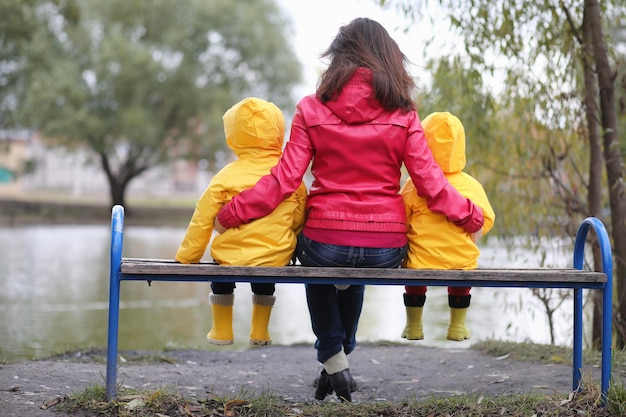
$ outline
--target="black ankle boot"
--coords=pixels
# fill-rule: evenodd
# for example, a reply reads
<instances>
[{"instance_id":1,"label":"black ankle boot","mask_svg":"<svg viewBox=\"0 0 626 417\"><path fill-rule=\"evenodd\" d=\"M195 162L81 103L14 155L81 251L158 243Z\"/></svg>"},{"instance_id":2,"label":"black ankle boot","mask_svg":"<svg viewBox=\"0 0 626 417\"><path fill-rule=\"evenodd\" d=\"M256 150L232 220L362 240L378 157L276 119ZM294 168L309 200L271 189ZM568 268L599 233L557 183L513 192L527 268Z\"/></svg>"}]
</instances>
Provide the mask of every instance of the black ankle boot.
<instances>
[{"instance_id":1,"label":"black ankle boot","mask_svg":"<svg viewBox=\"0 0 626 417\"><path fill-rule=\"evenodd\" d=\"M332 393L332 387L330 386L329 377L326 371L323 369L319 375L315 379L313 385L316 388L315 393L315 399L319 400L323 400L327 395Z\"/></svg>"},{"instance_id":2,"label":"black ankle boot","mask_svg":"<svg viewBox=\"0 0 626 417\"><path fill-rule=\"evenodd\" d=\"M321 373L314 379L313 386L316 390L315 394L315 398L319 400L324 400L325 396L333 393L333 390L328 379L328 375L325 369L322 369ZM350 375L350 391L354 392L358 390L358 385L355 379Z\"/></svg>"},{"instance_id":3,"label":"black ankle boot","mask_svg":"<svg viewBox=\"0 0 626 417\"><path fill-rule=\"evenodd\" d=\"M347 402L351 402L351 377L350 372L348 368L334 374L328 375L328 379L331 387L341 401Z\"/></svg>"}]
</instances>

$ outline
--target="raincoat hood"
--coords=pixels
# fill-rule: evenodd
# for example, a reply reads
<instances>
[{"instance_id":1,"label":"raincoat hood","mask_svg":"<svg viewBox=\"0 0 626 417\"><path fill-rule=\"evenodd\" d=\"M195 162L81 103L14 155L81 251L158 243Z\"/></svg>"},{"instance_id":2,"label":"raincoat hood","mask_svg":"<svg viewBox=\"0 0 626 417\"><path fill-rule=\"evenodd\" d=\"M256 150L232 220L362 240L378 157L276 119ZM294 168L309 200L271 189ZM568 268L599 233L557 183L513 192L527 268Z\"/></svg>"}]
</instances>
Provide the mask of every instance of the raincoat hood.
<instances>
[{"instance_id":1,"label":"raincoat hood","mask_svg":"<svg viewBox=\"0 0 626 417\"><path fill-rule=\"evenodd\" d=\"M440 166L444 173L453 173L462 171L466 167L465 144L465 133L464 128L460 120L455 116L448 112L435 112L426 117L422 122L429 147L431 150L436 163Z\"/></svg>"},{"instance_id":2,"label":"raincoat hood","mask_svg":"<svg viewBox=\"0 0 626 417\"><path fill-rule=\"evenodd\" d=\"M284 136L284 118L280 109L274 104L259 98L251 97L238 102L225 113L223 117L224 128L227 144L238 158L266 156L279 156L282 152Z\"/></svg>"},{"instance_id":3,"label":"raincoat hood","mask_svg":"<svg viewBox=\"0 0 626 417\"><path fill-rule=\"evenodd\" d=\"M344 86L339 94L331 100L326 103L327 107L337 116L343 121L348 124L363 123L367 123L377 118L384 110L374 96L372 87L373 77L371 70L364 68L357 68L349 81Z\"/></svg>"}]
</instances>

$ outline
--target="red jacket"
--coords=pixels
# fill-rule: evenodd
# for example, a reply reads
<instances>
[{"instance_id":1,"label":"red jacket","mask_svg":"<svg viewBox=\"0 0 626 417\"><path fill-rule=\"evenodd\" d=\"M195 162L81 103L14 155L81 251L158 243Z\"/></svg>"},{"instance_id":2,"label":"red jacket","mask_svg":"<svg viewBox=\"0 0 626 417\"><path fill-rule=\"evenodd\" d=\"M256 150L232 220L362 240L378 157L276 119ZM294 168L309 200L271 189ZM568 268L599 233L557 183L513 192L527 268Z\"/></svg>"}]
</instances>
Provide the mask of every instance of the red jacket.
<instances>
[{"instance_id":1,"label":"red jacket","mask_svg":"<svg viewBox=\"0 0 626 417\"><path fill-rule=\"evenodd\" d=\"M385 111L372 95L371 72L362 68L357 70L337 98L324 104L314 95L307 96L298 103L292 124L290 137L279 163L251 189L246 190L231 200L218 214L219 221L226 228L234 227L268 214L299 186L310 162L313 180L307 202L307 220L304 228L368 232L386 232L406 234L407 229L405 208L400 193L401 167L403 162L416 187L418 194L426 199L431 210L447 215L448 219L469 232L479 231L484 222L481 209L459 194L447 181L431 155L417 112Z\"/></svg>"}]
</instances>

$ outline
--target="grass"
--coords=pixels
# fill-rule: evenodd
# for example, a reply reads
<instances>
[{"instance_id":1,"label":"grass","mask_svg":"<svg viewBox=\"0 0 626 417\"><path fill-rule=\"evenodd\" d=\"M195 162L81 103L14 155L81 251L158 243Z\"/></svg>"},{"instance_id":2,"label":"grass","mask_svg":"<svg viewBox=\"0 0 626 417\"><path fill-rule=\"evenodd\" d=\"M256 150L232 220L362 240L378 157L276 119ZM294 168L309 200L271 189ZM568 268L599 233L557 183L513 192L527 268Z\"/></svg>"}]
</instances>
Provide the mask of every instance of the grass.
<instances>
[{"instance_id":1,"label":"grass","mask_svg":"<svg viewBox=\"0 0 626 417\"><path fill-rule=\"evenodd\" d=\"M564 364L572 364L572 349L558 346L529 343L516 343L488 340L471 345L473 349L480 350L497 357L506 356L513 360L543 363ZM613 351L612 364L612 368L614 373L620 376L626 376L626 351ZM598 365L601 360L601 352L593 350L585 350L583 353L583 365Z\"/></svg>"},{"instance_id":2,"label":"grass","mask_svg":"<svg viewBox=\"0 0 626 417\"><path fill-rule=\"evenodd\" d=\"M122 416L144 417L153 416L218 417L258 417L262 416L291 417L403 417L414 416L437 417L494 417L509 416L548 417L585 416L609 417L626 415L626 388L621 377L613 380L604 405L599 384L584 373L580 390L568 395L543 395L535 393L491 397L471 395L436 397L398 402L378 402L356 403L322 402L298 403L283 400L272 393L254 395L244 392L228 397L210 396L203 398L185 398L177 393L163 389L144 391L131 390L122 386L118 387L118 398L109 402L105 402L105 388L101 386L92 386L83 391L66 397L53 406L58 410L80 416L99 416L103 417ZM505 356L515 360L548 363L571 363L571 348L525 343L512 343L496 341L486 341L475 344L472 348L484 351L495 356ZM127 360L145 362L157 362L168 361L166 352L134 355ZM626 351L616 351L612 362L619 375L623 375ZM594 365L599 363L600 354L596 352L584 352L585 364Z\"/></svg>"},{"instance_id":3,"label":"grass","mask_svg":"<svg viewBox=\"0 0 626 417\"><path fill-rule=\"evenodd\" d=\"M146 392L128 391L114 401L108 402L104 401L105 392L103 387L91 387L82 392L69 397L57 407L57 411L64 411L68 413L110 417L115 416L145 417L150 416L176 416L199 417L231 416L254 417L266 416L305 417L337 417L406 417L410 416L473 417L530 416L554 417L569 416L623 416L625 411L623 397L614 398L610 392L606 407L602 405L599 388L584 378L582 390L567 397L527 394L493 397L463 395L440 398L433 397L422 400L410 400L399 402L340 403L332 402L302 404L286 402L271 393L253 397L242 394L232 397L211 397L200 399L187 399L175 393L159 390ZM621 396L625 391L622 385L618 390Z\"/></svg>"}]
</instances>

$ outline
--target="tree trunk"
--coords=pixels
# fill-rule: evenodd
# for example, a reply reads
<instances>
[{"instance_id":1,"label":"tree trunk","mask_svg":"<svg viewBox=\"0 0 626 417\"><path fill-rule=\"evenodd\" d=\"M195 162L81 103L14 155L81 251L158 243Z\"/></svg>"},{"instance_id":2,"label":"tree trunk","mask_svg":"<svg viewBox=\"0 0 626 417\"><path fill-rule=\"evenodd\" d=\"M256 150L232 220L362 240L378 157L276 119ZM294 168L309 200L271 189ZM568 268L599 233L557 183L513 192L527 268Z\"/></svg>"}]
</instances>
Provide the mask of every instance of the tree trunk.
<instances>
[{"instance_id":1,"label":"tree trunk","mask_svg":"<svg viewBox=\"0 0 626 417\"><path fill-rule=\"evenodd\" d=\"M585 102L585 108L589 149L589 181L587 187L587 195L588 215L602 219L602 177L603 169L602 140L600 132L598 107L597 100L598 95L597 80L594 70L594 63L592 40L592 36L587 16L585 14L582 25L583 35L583 53L582 60L584 76ZM592 347L599 350L601 346L602 320L601 291L593 291L591 298L593 307L592 328ZM593 265L595 271L601 271L602 267L600 247L596 238L592 243Z\"/></svg>"},{"instance_id":2,"label":"tree trunk","mask_svg":"<svg viewBox=\"0 0 626 417\"><path fill-rule=\"evenodd\" d=\"M111 205L121 205L126 208L125 201L125 197L126 187L129 181L122 179L121 181L116 174L112 171L110 162L106 154L102 152L99 153L102 167L104 171L108 181L111 200Z\"/></svg>"},{"instance_id":3,"label":"tree trunk","mask_svg":"<svg viewBox=\"0 0 626 417\"><path fill-rule=\"evenodd\" d=\"M585 0L585 15L588 19L589 28L592 38L594 58L598 80L601 116L603 131L604 155L608 182L612 229L615 277L617 284L617 298L618 308L616 319L618 324L617 329L622 328L626 317L626 209L623 180L624 170L617 132L617 118L614 99L614 88L610 65L601 22L600 6L597 0ZM616 339L616 348L623 349L626 345L626 335L618 332Z\"/></svg>"},{"instance_id":4,"label":"tree trunk","mask_svg":"<svg viewBox=\"0 0 626 417\"><path fill-rule=\"evenodd\" d=\"M111 196L112 206L117 205L121 205L126 207L125 200L125 195L126 187L124 182L116 181L110 182L110 192Z\"/></svg>"}]
</instances>

